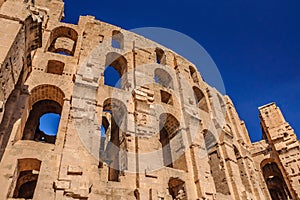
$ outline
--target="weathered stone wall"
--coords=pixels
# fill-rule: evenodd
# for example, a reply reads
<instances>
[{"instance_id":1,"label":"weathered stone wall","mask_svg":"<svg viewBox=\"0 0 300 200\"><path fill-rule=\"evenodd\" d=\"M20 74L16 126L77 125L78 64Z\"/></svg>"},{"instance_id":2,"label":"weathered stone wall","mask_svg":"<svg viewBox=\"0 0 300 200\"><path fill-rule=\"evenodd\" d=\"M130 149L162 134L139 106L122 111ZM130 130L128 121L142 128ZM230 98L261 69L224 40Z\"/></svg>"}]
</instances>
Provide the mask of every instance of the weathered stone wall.
<instances>
[{"instance_id":1,"label":"weathered stone wall","mask_svg":"<svg viewBox=\"0 0 300 200\"><path fill-rule=\"evenodd\" d=\"M280 110L274 102L270 104L266 105L259 108L264 140L254 143L251 151L257 168L261 169L268 184L267 184L269 189L280 191L288 196L292 199L299 199L299 189L300 185L299 178L299 168L300 152L299 143L293 129L291 127L284 118ZM269 173L263 171L263 169L268 169ZM280 184L277 183L280 179ZM275 196L279 194L272 194Z\"/></svg>"},{"instance_id":2,"label":"weathered stone wall","mask_svg":"<svg viewBox=\"0 0 300 200\"><path fill-rule=\"evenodd\" d=\"M35 8L27 4L14 1L7 1L0 7L1 25L1 43L0 47L1 51L0 58L0 82L1 86L0 93L0 122L1 120L0 129L0 158L2 158L12 127L13 122L16 120L16 113L19 108L18 106L18 101L21 94L25 89L24 83L30 73L32 64L31 56L31 52L41 46L42 36L41 28L42 16L34 13Z\"/></svg>"},{"instance_id":3,"label":"weathered stone wall","mask_svg":"<svg viewBox=\"0 0 300 200\"><path fill-rule=\"evenodd\" d=\"M299 143L294 133L274 104L260 108L264 140L252 145L244 123L240 119L229 96L224 96L204 82L195 66L187 60L174 52L141 36L95 19L91 16L81 16L77 25L60 22L63 17L63 2L58 0L29 2L6 0L0 7L0 21L10 32L0 32L0 38L8 37L0 51L2 62L0 83L4 83L0 93L3 118L0 127L1 134L0 199L13 199L20 198L56 200L73 199L147 199L151 200L174 199L254 199L258 200L275 198L292 199L299 199L299 165ZM46 136L36 128L42 115L50 112L56 113L61 115L58 132L55 138ZM108 86L105 71L108 66L114 68L120 76L120 86ZM275 193L269 181L274 176L285 182L283 186L275 185L280 192ZM102 125L106 133L100 133ZM5 70L6 63L12 66Z\"/></svg>"}]
</instances>

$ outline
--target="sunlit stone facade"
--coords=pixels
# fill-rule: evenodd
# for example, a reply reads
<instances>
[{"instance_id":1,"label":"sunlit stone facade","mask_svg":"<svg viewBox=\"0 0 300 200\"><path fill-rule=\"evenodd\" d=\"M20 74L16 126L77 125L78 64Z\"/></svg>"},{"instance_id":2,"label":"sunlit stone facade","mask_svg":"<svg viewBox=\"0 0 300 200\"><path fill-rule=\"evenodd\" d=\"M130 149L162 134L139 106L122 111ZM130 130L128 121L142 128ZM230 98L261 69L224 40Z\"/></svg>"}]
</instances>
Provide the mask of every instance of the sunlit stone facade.
<instances>
[{"instance_id":1,"label":"sunlit stone facade","mask_svg":"<svg viewBox=\"0 0 300 200\"><path fill-rule=\"evenodd\" d=\"M97 20L91 16L81 16L77 24L62 23L64 3L58 0L38 0L34 2L17 0L1 0L0 5L0 65L0 123L0 199L69 200L73 199L92 200L96 199L157 200L211 199L223 200L230 199L273 200L300 199L300 157L299 143L293 130L285 120L279 108L273 103L259 108L263 138L260 142L251 143L245 124L239 117L231 100L203 81L200 73L193 64L173 51L143 37L110 24ZM57 136L48 135L39 129L40 117L47 113L55 113L61 115ZM110 78L105 71L109 68L114 69L120 77L119 82L114 85L107 84Z\"/></svg>"}]
</instances>

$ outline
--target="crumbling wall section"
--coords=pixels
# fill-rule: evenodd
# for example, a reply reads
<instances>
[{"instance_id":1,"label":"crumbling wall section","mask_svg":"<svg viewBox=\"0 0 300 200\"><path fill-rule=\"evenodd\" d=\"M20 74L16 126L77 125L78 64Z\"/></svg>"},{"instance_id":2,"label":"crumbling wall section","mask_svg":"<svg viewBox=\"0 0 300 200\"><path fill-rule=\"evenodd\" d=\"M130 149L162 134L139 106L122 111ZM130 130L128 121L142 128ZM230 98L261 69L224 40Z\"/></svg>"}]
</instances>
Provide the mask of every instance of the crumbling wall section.
<instances>
[{"instance_id":1,"label":"crumbling wall section","mask_svg":"<svg viewBox=\"0 0 300 200\"><path fill-rule=\"evenodd\" d=\"M61 22L63 15L63 2L57 0L29 2L8 0L2 4L0 22L10 33L0 31L0 37L4 42L0 48L1 67L0 82L3 86L0 92L0 117L4 116L1 125L1 134L7 137L1 152L3 157L0 163L0 184L3 191L0 195L0 199L15 198L24 194L21 188L23 176L31 178L37 185L30 185L30 198L55 200L72 199L183 199L271 199L272 195L282 195L269 190L266 169L273 169L286 184L281 191L290 190L286 194L296 199L299 191L299 165L299 143L290 126L286 123L278 109L272 105L261 108L261 116L265 140L255 144L251 144L245 124L240 119L230 98L221 94L214 88L205 83L195 65L171 50L134 33L98 20L91 16L81 16L77 24L69 24ZM46 142L32 138L32 128L37 122L31 123L32 116L39 117L40 112L52 110L61 114L58 131L54 141ZM38 160L41 166L37 169L33 167L27 172L19 167L24 159ZM109 84L107 73L108 68L115 70L118 80L113 84ZM24 136L28 131L31 137ZM35 112L37 104L39 111Z\"/></svg>"}]
</instances>

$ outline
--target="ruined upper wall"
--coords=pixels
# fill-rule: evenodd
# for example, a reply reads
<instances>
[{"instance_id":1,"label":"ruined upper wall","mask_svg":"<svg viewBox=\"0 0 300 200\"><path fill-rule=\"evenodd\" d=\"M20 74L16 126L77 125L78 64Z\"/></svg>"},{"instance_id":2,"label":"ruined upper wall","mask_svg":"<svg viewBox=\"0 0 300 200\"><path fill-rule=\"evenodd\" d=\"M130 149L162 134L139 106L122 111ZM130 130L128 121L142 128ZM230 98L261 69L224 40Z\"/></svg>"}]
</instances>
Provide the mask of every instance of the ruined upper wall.
<instances>
[{"instance_id":1,"label":"ruined upper wall","mask_svg":"<svg viewBox=\"0 0 300 200\"><path fill-rule=\"evenodd\" d=\"M6 102L14 89L15 89L16 85L22 85L31 70L31 52L41 46L42 40L42 32L41 28L42 16L34 12L35 8L30 6L29 4L18 1L5 1L0 8L0 24L1 28L0 37L1 41L0 48L0 82L1 86L0 91L0 121L2 121Z\"/></svg>"},{"instance_id":2,"label":"ruined upper wall","mask_svg":"<svg viewBox=\"0 0 300 200\"><path fill-rule=\"evenodd\" d=\"M259 108L261 124L263 131L263 138L267 139L268 141L272 143L285 138L289 138L289 143L296 140L297 142L297 138L293 130L290 125L286 121L279 107L274 103L271 103L264 106L260 107ZM288 146L288 144L285 145Z\"/></svg>"},{"instance_id":3,"label":"ruined upper wall","mask_svg":"<svg viewBox=\"0 0 300 200\"><path fill-rule=\"evenodd\" d=\"M271 191L273 187L278 187L274 181L272 186L272 177L278 177L279 175L274 173L275 169L272 168L278 168L276 172L280 171L283 180L282 181L285 186L289 192L291 197L294 199L300 198L298 192L300 188L299 177L300 167L299 169L300 153L300 149L299 142L295 133L293 129L285 119L279 107L275 103L271 103L260 107L259 106L260 120L263 133L263 140L258 142L254 143L251 149L252 155L258 169L261 168L265 178L269 189Z\"/></svg>"},{"instance_id":4,"label":"ruined upper wall","mask_svg":"<svg viewBox=\"0 0 300 200\"><path fill-rule=\"evenodd\" d=\"M43 17L42 27L42 46L32 52L32 69L21 88L16 88L17 94L9 103L10 116L6 118L6 126L1 125L0 130L4 130L5 139L2 148L3 158L0 164L0 182L3 193L0 193L0 198L18 198L19 189L23 182L22 172L24 163L33 173L29 175L37 180L36 171L39 171L37 185L32 188L33 199L122 199L204 199L270 199L261 176L259 168L255 168L254 163L249 147L251 143L244 124L240 119L229 97L225 97L202 80L201 75L193 64L171 50L141 36L118 27L98 20L91 16L81 16L77 24L62 23L63 13L63 2L43 0L27 6L31 13ZM53 112L61 115L57 136L42 138L38 128L39 118L46 112ZM105 69L109 66L114 67L121 77L121 87L115 87L105 84ZM99 134L101 125L106 127L105 135ZM119 43L117 47L113 45L113 39ZM7 1L11 6L18 1ZM20 1L22 6L27 5Z\"/></svg>"}]
</instances>

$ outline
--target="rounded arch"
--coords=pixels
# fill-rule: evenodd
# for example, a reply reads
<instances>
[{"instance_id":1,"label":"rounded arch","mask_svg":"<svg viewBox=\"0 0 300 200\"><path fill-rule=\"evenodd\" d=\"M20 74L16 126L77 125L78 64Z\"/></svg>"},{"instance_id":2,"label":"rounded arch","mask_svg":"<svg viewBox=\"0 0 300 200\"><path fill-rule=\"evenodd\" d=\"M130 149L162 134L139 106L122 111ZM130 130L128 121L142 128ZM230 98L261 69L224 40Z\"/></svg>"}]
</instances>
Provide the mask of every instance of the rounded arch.
<instances>
[{"instance_id":1,"label":"rounded arch","mask_svg":"<svg viewBox=\"0 0 300 200\"><path fill-rule=\"evenodd\" d=\"M58 87L53 85L44 84L34 87L30 92L30 96L29 103L30 107L35 103L41 100L50 100L55 101L61 105L59 106L63 106L63 104L65 96L64 92Z\"/></svg>"},{"instance_id":2,"label":"rounded arch","mask_svg":"<svg viewBox=\"0 0 300 200\"><path fill-rule=\"evenodd\" d=\"M112 33L112 47L119 49L123 49L124 47L124 36L121 32L117 30L113 30Z\"/></svg>"},{"instance_id":3,"label":"rounded arch","mask_svg":"<svg viewBox=\"0 0 300 200\"><path fill-rule=\"evenodd\" d=\"M63 26L59 26L59 27L54 28L51 33L51 39L54 39L60 37L66 37L71 39L75 41L77 40L78 36L78 35L77 31L70 27Z\"/></svg>"},{"instance_id":4,"label":"rounded arch","mask_svg":"<svg viewBox=\"0 0 300 200\"><path fill-rule=\"evenodd\" d=\"M169 113L162 113L159 118L159 122L160 130L164 129L167 133L168 134L168 138L171 139L175 136L178 131L180 127L180 124L176 117Z\"/></svg>"},{"instance_id":5,"label":"rounded arch","mask_svg":"<svg viewBox=\"0 0 300 200\"><path fill-rule=\"evenodd\" d=\"M109 141L110 136L111 132L111 115L109 112L105 111L103 111L102 114L102 120L100 128L100 133L101 135L100 140L100 144L99 159L100 157L99 164L99 168L103 168L103 162L106 158L105 154L105 150Z\"/></svg>"},{"instance_id":6,"label":"rounded arch","mask_svg":"<svg viewBox=\"0 0 300 200\"><path fill-rule=\"evenodd\" d=\"M193 90L196 103L200 109L206 112L209 112L208 107L208 105L204 94L198 87L194 86L193 86L192 90L193 88Z\"/></svg>"},{"instance_id":7,"label":"rounded arch","mask_svg":"<svg viewBox=\"0 0 300 200\"><path fill-rule=\"evenodd\" d=\"M267 158L263 160L262 160L260 164L260 168L262 169L266 164L274 162L275 164L276 162L274 158Z\"/></svg>"},{"instance_id":8,"label":"rounded arch","mask_svg":"<svg viewBox=\"0 0 300 200\"><path fill-rule=\"evenodd\" d=\"M180 131L180 123L178 119L171 114L169 113L164 113L160 115L159 120L159 140L161 144L162 152L162 161L163 166L174 168L182 170L186 170L187 168L186 158L184 152L177 149L184 149L184 143L181 132Z\"/></svg>"},{"instance_id":9,"label":"rounded arch","mask_svg":"<svg viewBox=\"0 0 300 200\"><path fill-rule=\"evenodd\" d=\"M106 116L102 116L102 125L104 129L105 133L106 134L109 128L110 124Z\"/></svg>"},{"instance_id":10,"label":"rounded arch","mask_svg":"<svg viewBox=\"0 0 300 200\"><path fill-rule=\"evenodd\" d=\"M114 68L119 74L121 78L127 71L127 62L126 58L122 55L118 53L114 52L110 52L106 54L106 57L105 66L110 66Z\"/></svg>"},{"instance_id":11,"label":"rounded arch","mask_svg":"<svg viewBox=\"0 0 300 200\"><path fill-rule=\"evenodd\" d=\"M63 91L59 88L55 86L51 85L40 85L33 88L31 91L29 99L29 107L30 111L23 131L22 138L24 140L34 140L34 141L50 143L54 144L56 140L56 135L58 133L49 135L39 128L41 124L46 122L41 120L42 116L46 114L56 114L60 116L62 111L65 96ZM58 128L59 124L59 121L55 123L53 122L47 121L48 126L50 126Z\"/></svg>"},{"instance_id":12,"label":"rounded arch","mask_svg":"<svg viewBox=\"0 0 300 200\"><path fill-rule=\"evenodd\" d=\"M166 65L166 55L164 51L165 50L161 50L163 49L157 47L155 50L156 58L156 63L164 65Z\"/></svg>"},{"instance_id":13,"label":"rounded arch","mask_svg":"<svg viewBox=\"0 0 300 200\"><path fill-rule=\"evenodd\" d=\"M77 31L76 31L72 28L64 26L60 26L53 29L50 36L50 40L49 42L50 44L48 48L48 51L56 53L61 53L61 54L73 56L75 52L78 35Z\"/></svg>"},{"instance_id":14,"label":"rounded arch","mask_svg":"<svg viewBox=\"0 0 300 200\"><path fill-rule=\"evenodd\" d=\"M277 163L275 162L267 162L269 163L265 163L262 168L261 168L265 179L276 176L280 176L281 177L282 175L281 170L279 168Z\"/></svg>"},{"instance_id":15,"label":"rounded arch","mask_svg":"<svg viewBox=\"0 0 300 200\"><path fill-rule=\"evenodd\" d=\"M111 116L118 125L126 125L126 122L125 124L123 123L127 116L127 108L125 104L122 101L115 98L108 98L104 100L103 105L103 111L106 112L110 112L111 114ZM126 127L121 127L124 128Z\"/></svg>"},{"instance_id":16,"label":"rounded arch","mask_svg":"<svg viewBox=\"0 0 300 200\"><path fill-rule=\"evenodd\" d=\"M272 199L276 200L285 199L292 199L291 192L289 189L288 184L289 184L285 179L282 172L277 163L275 159L271 158L268 158L264 160L260 163L262 173Z\"/></svg>"},{"instance_id":17,"label":"rounded arch","mask_svg":"<svg viewBox=\"0 0 300 200\"><path fill-rule=\"evenodd\" d=\"M111 52L106 55L104 74L104 84L110 86L120 88L124 88L124 84L126 83L127 75L127 61L125 57L119 54L114 52Z\"/></svg>"},{"instance_id":18,"label":"rounded arch","mask_svg":"<svg viewBox=\"0 0 300 200\"><path fill-rule=\"evenodd\" d=\"M113 98L109 98L103 101L103 112L108 112L110 115L110 119L102 121L102 125L109 125L109 132L106 136L109 143L105 146L99 148L105 151L105 157L108 162L109 166L108 173L108 181L119 181L120 172L122 171L121 166L127 166L126 159L120 161L120 150L122 147L122 145L126 145L126 142L121 143L121 141L124 141L124 133L126 132L127 124L127 109L125 104L121 101Z\"/></svg>"},{"instance_id":19,"label":"rounded arch","mask_svg":"<svg viewBox=\"0 0 300 200\"><path fill-rule=\"evenodd\" d=\"M198 83L199 81L198 77L197 76L197 72L195 68L191 66L189 66L190 75L194 83Z\"/></svg>"},{"instance_id":20,"label":"rounded arch","mask_svg":"<svg viewBox=\"0 0 300 200\"><path fill-rule=\"evenodd\" d=\"M188 199L187 194L186 196L185 182L182 180L178 178L171 177L169 180L168 184L168 188L169 192L173 199Z\"/></svg>"},{"instance_id":21,"label":"rounded arch","mask_svg":"<svg viewBox=\"0 0 300 200\"><path fill-rule=\"evenodd\" d=\"M13 194L13 198L15 198L32 199L33 197L37 182L39 174L40 173L35 173L40 171L41 163L41 161L37 159L33 158L25 158L23 159L18 159L17 171L15 179L16 179L16 183L15 188Z\"/></svg>"},{"instance_id":22,"label":"rounded arch","mask_svg":"<svg viewBox=\"0 0 300 200\"><path fill-rule=\"evenodd\" d=\"M170 89L174 89L172 76L165 70L160 68L156 68L154 71L154 81L158 84L162 85L162 86Z\"/></svg>"}]
</instances>

